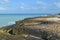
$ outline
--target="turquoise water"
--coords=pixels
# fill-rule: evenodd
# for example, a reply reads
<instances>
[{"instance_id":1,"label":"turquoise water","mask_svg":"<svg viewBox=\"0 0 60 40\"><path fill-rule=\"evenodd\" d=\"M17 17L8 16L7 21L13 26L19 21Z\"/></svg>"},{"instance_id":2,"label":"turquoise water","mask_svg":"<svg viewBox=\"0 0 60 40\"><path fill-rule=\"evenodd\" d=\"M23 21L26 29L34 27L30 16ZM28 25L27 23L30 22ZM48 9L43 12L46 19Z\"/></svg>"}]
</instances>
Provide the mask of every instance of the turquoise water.
<instances>
[{"instance_id":1,"label":"turquoise water","mask_svg":"<svg viewBox=\"0 0 60 40\"><path fill-rule=\"evenodd\" d=\"M17 14L17 15L12 14L14 15L3 14L1 15L0 13L0 27L3 27L7 25L15 24L15 21L23 20L24 18L28 18L33 17L40 16L42 15L35 15L37 14L33 15L27 15L26 14L24 15Z\"/></svg>"}]
</instances>

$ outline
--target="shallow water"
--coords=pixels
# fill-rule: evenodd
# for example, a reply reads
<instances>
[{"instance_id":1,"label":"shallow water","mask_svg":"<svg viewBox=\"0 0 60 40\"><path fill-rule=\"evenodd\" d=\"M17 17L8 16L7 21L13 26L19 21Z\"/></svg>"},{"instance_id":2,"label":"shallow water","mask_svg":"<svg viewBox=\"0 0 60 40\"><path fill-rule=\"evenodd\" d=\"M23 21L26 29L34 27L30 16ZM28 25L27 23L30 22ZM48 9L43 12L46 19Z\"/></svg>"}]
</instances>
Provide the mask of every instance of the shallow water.
<instances>
[{"instance_id":1,"label":"shallow water","mask_svg":"<svg viewBox=\"0 0 60 40\"><path fill-rule=\"evenodd\" d=\"M39 14L35 15L37 14L34 15L30 14L31 15L27 14L9 14L11 15L7 14L0 14L0 27L2 27L8 25L15 24L15 21L22 20L25 18L35 17L38 16L43 16Z\"/></svg>"}]
</instances>

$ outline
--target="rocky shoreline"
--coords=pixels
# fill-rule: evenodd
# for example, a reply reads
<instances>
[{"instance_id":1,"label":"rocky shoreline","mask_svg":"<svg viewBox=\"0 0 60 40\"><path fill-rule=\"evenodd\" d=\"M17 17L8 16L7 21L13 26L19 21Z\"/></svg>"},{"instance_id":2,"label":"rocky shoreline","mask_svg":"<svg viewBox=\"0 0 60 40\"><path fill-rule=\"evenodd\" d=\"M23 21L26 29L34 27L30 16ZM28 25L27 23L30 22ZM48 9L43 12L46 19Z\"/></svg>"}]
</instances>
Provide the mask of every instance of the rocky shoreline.
<instances>
[{"instance_id":1,"label":"rocky shoreline","mask_svg":"<svg viewBox=\"0 0 60 40\"><path fill-rule=\"evenodd\" d=\"M60 40L60 15L54 15L50 16L43 16L30 18L26 18L23 20L17 21L16 24L11 25L0 28L0 40Z\"/></svg>"}]
</instances>

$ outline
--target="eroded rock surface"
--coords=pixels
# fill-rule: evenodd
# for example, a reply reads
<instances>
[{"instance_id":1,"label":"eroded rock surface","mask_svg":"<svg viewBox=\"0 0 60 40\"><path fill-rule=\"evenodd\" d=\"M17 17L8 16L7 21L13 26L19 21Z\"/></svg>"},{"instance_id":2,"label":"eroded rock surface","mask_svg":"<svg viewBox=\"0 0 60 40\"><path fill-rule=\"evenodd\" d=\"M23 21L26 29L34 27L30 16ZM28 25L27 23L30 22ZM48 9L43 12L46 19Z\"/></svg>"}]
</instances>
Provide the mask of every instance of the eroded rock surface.
<instances>
[{"instance_id":1,"label":"eroded rock surface","mask_svg":"<svg viewBox=\"0 0 60 40\"><path fill-rule=\"evenodd\" d=\"M60 20L59 16L45 16L43 17L39 17L29 18L19 21L16 22L16 24L11 25L4 27L0 28L0 40L60 40Z\"/></svg>"}]
</instances>

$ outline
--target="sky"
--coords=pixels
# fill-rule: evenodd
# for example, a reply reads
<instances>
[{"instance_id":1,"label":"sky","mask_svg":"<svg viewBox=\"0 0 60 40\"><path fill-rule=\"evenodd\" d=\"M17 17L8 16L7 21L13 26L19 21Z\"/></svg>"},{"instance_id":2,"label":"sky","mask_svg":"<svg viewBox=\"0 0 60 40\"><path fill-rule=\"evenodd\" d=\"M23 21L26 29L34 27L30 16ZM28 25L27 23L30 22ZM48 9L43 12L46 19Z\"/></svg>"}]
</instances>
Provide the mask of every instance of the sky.
<instances>
[{"instance_id":1,"label":"sky","mask_svg":"<svg viewBox=\"0 0 60 40\"><path fill-rule=\"evenodd\" d=\"M60 0L0 0L0 14L21 14L21 13L25 14L29 13L27 14L33 14L31 13L36 14L34 13L39 14L51 14L60 13Z\"/></svg>"}]
</instances>

